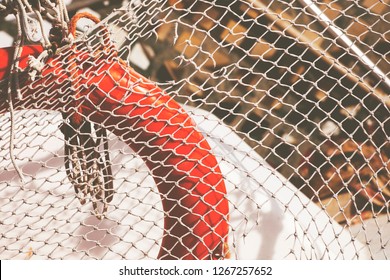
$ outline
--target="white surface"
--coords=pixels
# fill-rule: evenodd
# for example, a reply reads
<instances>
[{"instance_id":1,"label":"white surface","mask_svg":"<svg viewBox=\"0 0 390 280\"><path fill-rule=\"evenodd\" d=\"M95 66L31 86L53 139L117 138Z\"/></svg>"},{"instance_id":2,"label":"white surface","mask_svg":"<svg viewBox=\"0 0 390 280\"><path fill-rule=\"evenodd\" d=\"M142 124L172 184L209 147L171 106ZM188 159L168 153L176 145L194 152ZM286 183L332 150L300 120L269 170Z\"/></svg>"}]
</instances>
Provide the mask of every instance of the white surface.
<instances>
[{"instance_id":1,"label":"white surface","mask_svg":"<svg viewBox=\"0 0 390 280\"><path fill-rule=\"evenodd\" d=\"M312 259L354 259L358 251L359 258L368 258L368 252L359 241L353 241L349 232L332 219L328 215L301 193L281 175L276 172L236 134L224 125L215 117L204 111L196 110L192 116L206 136L215 153L220 159L220 166L225 176L230 200L236 205L241 205L239 211L231 212L232 227L237 229L234 239L238 242L237 255L239 259L283 259L287 258ZM243 224L243 215L249 215L253 218L247 225ZM248 194L255 203L251 203L246 197ZM262 205L259 212L256 205ZM243 232L247 237L243 238ZM258 225L254 224L257 219ZM338 235L337 240L334 235Z\"/></svg>"},{"instance_id":2,"label":"white surface","mask_svg":"<svg viewBox=\"0 0 390 280\"><path fill-rule=\"evenodd\" d=\"M62 136L58 129L61 119L59 114L39 111L17 112L16 154L28 183L22 188L10 162L8 151L8 125L0 127L0 231L3 235L0 241L0 259L13 258L22 259L30 256L34 258L70 258L74 259L95 258L117 259L122 257L139 259L146 255L153 258L158 254L159 246L154 241L161 242L163 219L159 194L146 166L124 143L111 134L110 147L114 173L116 194L109 208L108 220L99 221L91 213L91 203L81 206L75 197L73 188L67 180L63 165ZM302 194L284 178L274 170L230 129L221 124L217 118L203 111L186 107L208 140L220 162L228 191L228 197L231 202L231 230L230 245L234 257L240 259L354 259L358 251L359 258L369 258L367 248L358 240L353 241L349 230L342 227ZM8 116L1 116L0 123L9 124Z\"/></svg>"},{"instance_id":3,"label":"white surface","mask_svg":"<svg viewBox=\"0 0 390 280\"><path fill-rule=\"evenodd\" d=\"M129 58L128 58L131 64L135 64L136 65L142 69L145 70L149 67L150 63L150 62L145 53L140 43L136 43L130 52Z\"/></svg>"},{"instance_id":4,"label":"white surface","mask_svg":"<svg viewBox=\"0 0 390 280\"><path fill-rule=\"evenodd\" d=\"M0 48L12 46L13 42L13 40L12 36L11 36L7 33L3 31L0 31Z\"/></svg>"}]
</instances>

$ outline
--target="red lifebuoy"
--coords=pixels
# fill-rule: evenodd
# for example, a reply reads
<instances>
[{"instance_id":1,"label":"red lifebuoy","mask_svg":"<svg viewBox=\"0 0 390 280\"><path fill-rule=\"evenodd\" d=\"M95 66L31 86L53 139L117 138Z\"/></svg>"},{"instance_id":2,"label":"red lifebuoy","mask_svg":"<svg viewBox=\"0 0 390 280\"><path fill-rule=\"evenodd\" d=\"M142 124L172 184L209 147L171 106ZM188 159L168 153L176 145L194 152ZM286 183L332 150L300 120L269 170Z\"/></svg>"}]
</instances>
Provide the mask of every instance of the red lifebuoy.
<instances>
[{"instance_id":1,"label":"red lifebuoy","mask_svg":"<svg viewBox=\"0 0 390 280\"><path fill-rule=\"evenodd\" d=\"M152 82L139 74L110 52L103 51L90 53L69 48L48 60L39 77L34 81L29 81L26 76L22 88L23 100L13 99L15 109L36 109L66 111L76 110L71 105L73 96L66 62L71 54L78 67L79 112L88 120L102 125L126 142L145 162L153 176L161 196L164 213L164 234L158 258L163 259L215 259L226 258L228 254L227 241L229 228L228 223L229 208L224 181L216 159L212 153L209 144L198 130L189 115L175 101ZM8 77L14 48L2 48L0 52L0 81ZM26 68L29 55L36 57L44 50L41 46L24 46L19 65L22 69ZM0 97L0 113L7 111L5 88Z\"/></svg>"}]
</instances>

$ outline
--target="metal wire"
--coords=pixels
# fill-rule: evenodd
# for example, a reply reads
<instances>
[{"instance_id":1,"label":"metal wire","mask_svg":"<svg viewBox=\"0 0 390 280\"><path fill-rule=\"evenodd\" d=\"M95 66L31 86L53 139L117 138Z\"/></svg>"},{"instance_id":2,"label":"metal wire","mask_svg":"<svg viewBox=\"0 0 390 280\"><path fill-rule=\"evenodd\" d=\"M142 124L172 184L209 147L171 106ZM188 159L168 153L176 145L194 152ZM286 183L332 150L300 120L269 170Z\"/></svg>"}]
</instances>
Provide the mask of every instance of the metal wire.
<instances>
[{"instance_id":1,"label":"metal wire","mask_svg":"<svg viewBox=\"0 0 390 280\"><path fill-rule=\"evenodd\" d=\"M389 205L390 194L389 125L390 118L388 88L389 61L387 53L390 5L385 1L277 1L235 0L228 4L224 1L149 0L145 1L130 1L112 12L99 24L75 39L76 48L64 46L57 51L60 70L53 71L48 82L39 83L39 72L35 82L22 80L22 95L31 94L29 101L15 102L15 117L1 116L0 122L6 124L15 119L15 127L1 126L0 134L0 258L7 259L154 259L161 255L162 242L173 235L166 222L167 218L183 225L186 216L197 212L197 204L184 206L189 199L185 191L180 199L171 191L161 192L162 186L169 186L180 193L183 179L173 180L175 172L191 177L195 185L204 183L219 172L192 172L206 168L206 157L200 155L196 167L190 168L196 150L202 155L204 145L199 143L187 156L182 150L193 142L192 134L181 135L194 122L216 157L226 189L229 212L228 218L214 205L210 206L229 227L227 240L229 252L210 256L240 259L389 259L390 224ZM110 151L113 178L102 173L114 186L115 194L101 221L92 210L97 200L86 196L86 204L80 204L68 173L73 169L62 148L74 149L75 166L86 159L78 154L77 145L59 131L63 110L70 116L75 113L75 88L84 94L76 101L84 110L83 117L110 130L107 140L100 141L100 132L90 133L98 151ZM68 23L65 12L55 12L60 2L41 1L41 6L32 10L46 18ZM9 167L13 160L5 148L15 136L14 152L25 178L23 190L16 182L17 172ZM198 237L197 245L206 242L193 227L186 226L177 244L184 246L186 236ZM81 70L77 78L85 82L72 85L66 77L73 62ZM174 108L167 95L184 107L162 121L162 111ZM129 70L128 65L151 80L147 82ZM142 93L144 97L133 104L127 98ZM107 50L107 33L116 50ZM207 202L208 194L199 195L198 203ZM167 247L164 254L175 256L175 249ZM210 218L205 214L196 221L198 225ZM123 107L135 105L123 118ZM150 109L145 103L148 98L156 98ZM191 118L192 122L182 119L184 110ZM177 209L186 210L181 218L177 218ZM92 192L101 190L86 182ZM148 125L151 118L161 126ZM163 207L166 202L172 202L172 208ZM172 128L169 135L165 134L166 127ZM79 53L89 54L80 60ZM41 110L50 106L55 111ZM173 150L170 140L178 145ZM195 254L195 246L187 249ZM118 104L117 109L106 104ZM107 14L107 7L100 14Z\"/></svg>"}]
</instances>

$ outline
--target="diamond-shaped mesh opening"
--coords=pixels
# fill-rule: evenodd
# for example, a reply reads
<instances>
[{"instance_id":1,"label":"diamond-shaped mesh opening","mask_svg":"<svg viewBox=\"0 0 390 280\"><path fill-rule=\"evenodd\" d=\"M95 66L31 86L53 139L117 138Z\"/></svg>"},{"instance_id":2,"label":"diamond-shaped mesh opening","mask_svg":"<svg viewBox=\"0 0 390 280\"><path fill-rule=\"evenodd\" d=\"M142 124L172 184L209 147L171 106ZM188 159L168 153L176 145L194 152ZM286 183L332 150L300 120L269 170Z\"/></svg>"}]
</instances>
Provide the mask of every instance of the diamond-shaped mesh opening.
<instances>
[{"instance_id":1,"label":"diamond-shaped mesh opening","mask_svg":"<svg viewBox=\"0 0 390 280\"><path fill-rule=\"evenodd\" d=\"M376 0L356 1L259 1L253 0L219 1L153 0L147 1L130 1L117 9L100 6L96 9L106 15L99 24L80 31L76 39L52 55L34 80L27 73L32 67L20 74L21 99L14 96L14 136L10 136L11 122L7 100L7 69L3 70L0 141L1 257L5 259L42 258L102 259L185 258L205 259L232 258L285 259L388 259L390 228L388 209L390 194L389 95L389 2ZM64 122L69 124L78 115L108 131L108 136L101 141L98 126L86 133L82 127L72 126L72 135L87 135L96 145L92 150L109 153L113 188L112 202L99 195L106 190L97 178L89 182L86 203L81 203L76 185L82 178L70 179L69 172L82 156L73 152L76 159L71 166L64 148L77 146L72 138L66 138L61 131ZM94 203L107 205L102 217L94 213ZM24 181L23 185L12 161L16 162ZM10 153L11 138L14 152Z\"/></svg>"}]
</instances>

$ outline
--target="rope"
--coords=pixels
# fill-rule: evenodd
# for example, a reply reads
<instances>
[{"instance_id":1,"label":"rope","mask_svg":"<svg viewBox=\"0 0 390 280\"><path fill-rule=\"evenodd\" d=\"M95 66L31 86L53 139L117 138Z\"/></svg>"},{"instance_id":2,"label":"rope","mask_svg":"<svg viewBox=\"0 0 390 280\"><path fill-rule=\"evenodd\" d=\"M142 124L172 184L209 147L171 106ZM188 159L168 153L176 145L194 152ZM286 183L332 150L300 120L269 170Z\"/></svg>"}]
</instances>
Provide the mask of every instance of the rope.
<instances>
[{"instance_id":1,"label":"rope","mask_svg":"<svg viewBox=\"0 0 390 280\"><path fill-rule=\"evenodd\" d=\"M27 0L5 0L4 4L0 4L0 11L5 14L14 14L17 26L17 37L14 44L15 51L13 57L13 62L10 69L10 78L8 82L8 88L7 95L9 107L11 128L10 129L10 135L9 150L11 162L21 181L22 185L26 184L22 172L17 164L14 151L15 129L15 116L13 102L13 92L15 92L18 99L22 99L18 77L19 71L19 62L22 50L22 45L24 45L25 39L36 42L36 38L34 38L34 32L30 29L28 19L33 22L36 20L29 18L27 11L32 12L37 16L45 49L51 46L50 42L43 30L43 18L41 15L42 8L40 1L35 2L36 6L32 6ZM62 0L57 0L58 9L53 9L57 14L57 21L62 22L69 19L68 18L65 6ZM52 7L50 2L46 0L43 0L46 7Z\"/></svg>"},{"instance_id":2,"label":"rope","mask_svg":"<svg viewBox=\"0 0 390 280\"><path fill-rule=\"evenodd\" d=\"M10 78L8 82L8 88L7 95L9 108L10 118L10 125L11 123L10 131L10 135L9 150L11 162L17 174L20 179L22 186L26 183L23 174L21 170L17 164L15 155L14 151L15 129L15 117L12 92L15 91L17 94L17 98L21 100L21 95L19 85L18 75L19 67L19 59L21 55L22 48L21 47L24 41L24 37L22 35L22 25L20 19L20 17L16 16L17 30L17 38L14 44L15 51L13 55L13 62L11 66L10 73Z\"/></svg>"}]
</instances>

